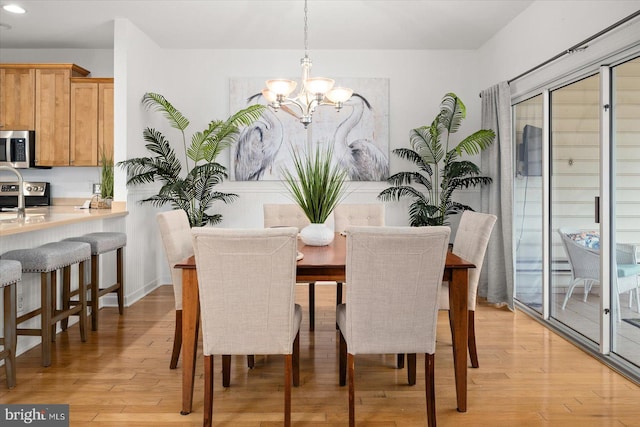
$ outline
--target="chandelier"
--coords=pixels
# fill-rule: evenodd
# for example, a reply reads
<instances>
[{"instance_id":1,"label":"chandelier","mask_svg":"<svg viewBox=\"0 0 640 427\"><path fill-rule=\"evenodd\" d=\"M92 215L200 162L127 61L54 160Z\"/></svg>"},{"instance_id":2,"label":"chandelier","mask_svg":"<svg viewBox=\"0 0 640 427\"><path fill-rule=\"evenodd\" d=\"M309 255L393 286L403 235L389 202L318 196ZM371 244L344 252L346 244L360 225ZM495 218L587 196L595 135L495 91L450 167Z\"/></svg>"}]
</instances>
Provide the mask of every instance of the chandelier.
<instances>
[{"instance_id":1,"label":"chandelier","mask_svg":"<svg viewBox=\"0 0 640 427\"><path fill-rule=\"evenodd\" d=\"M308 17L307 0L305 0L304 11L304 46L305 54L301 61L302 72L301 87L295 97L289 97L297 87L297 81L285 79L273 79L265 81L267 88L262 90L262 94L267 101L269 106L276 112L281 109L297 118L306 128L312 121L312 115L318 106L334 106L338 112L353 93L352 89L344 87L334 87L334 79L319 77L311 77L311 71L312 62L308 55ZM295 107L299 112L289 107Z\"/></svg>"}]
</instances>

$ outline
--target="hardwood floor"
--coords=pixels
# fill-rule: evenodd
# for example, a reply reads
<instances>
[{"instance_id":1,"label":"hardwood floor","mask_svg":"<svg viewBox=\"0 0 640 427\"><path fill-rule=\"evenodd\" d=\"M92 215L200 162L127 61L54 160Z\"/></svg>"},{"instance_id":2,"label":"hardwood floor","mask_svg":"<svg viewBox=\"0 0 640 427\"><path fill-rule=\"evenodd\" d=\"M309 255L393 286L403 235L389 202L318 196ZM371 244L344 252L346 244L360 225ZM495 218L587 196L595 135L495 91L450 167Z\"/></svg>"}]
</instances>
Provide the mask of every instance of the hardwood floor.
<instances>
[{"instance_id":1,"label":"hardwood floor","mask_svg":"<svg viewBox=\"0 0 640 427\"><path fill-rule=\"evenodd\" d=\"M468 413L456 412L450 331L445 311L440 313L435 369L437 417L440 426L640 426L640 388L609 369L521 312L512 312L480 304L476 313L476 321L480 369L469 369ZM194 412L186 417L179 414L181 399L181 359L177 370L169 370L174 322L172 287L163 286L118 316L116 308L102 308L100 331L89 334L87 342L81 343L74 325L69 331L59 334L53 347L52 366L41 368L39 348L35 348L17 358L17 388L7 391L3 368L0 376L0 403L50 404L69 403L71 426L185 426L202 424L203 392L203 360L200 352L197 362ZM297 286L297 299L305 312L301 334L301 385L292 392L292 419L295 426L345 426L348 421L347 388L338 387L337 333L335 329L335 286L316 286L316 331L309 333L306 303L307 286ZM359 426L426 426L424 387L424 358L418 355L418 383L414 387L407 386L406 369L395 370L393 355L356 356L356 417ZM232 359L231 388L223 389L221 385L221 358L215 357L214 426L280 426L283 419L283 356L256 356L256 368L248 371L245 358L237 356Z\"/></svg>"}]
</instances>

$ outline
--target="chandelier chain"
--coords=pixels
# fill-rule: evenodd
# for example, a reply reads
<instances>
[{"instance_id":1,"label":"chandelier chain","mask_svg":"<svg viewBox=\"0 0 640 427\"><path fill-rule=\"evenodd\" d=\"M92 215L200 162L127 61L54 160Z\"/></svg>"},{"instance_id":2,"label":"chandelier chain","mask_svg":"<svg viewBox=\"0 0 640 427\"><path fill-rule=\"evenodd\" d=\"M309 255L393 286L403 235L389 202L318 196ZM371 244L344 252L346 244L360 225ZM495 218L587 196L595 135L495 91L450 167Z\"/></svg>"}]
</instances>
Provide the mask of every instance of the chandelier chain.
<instances>
[{"instance_id":1,"label":"chandelier chain","mask_svg":"<svg viewBox=\"0 0 640 427\"><path fill-rule=\"evenodd\" d=\"M308 15L307 0L305 0L304 7L304 43L305 57L309 56L308 55Z\"/></svg>"}]
</instances>

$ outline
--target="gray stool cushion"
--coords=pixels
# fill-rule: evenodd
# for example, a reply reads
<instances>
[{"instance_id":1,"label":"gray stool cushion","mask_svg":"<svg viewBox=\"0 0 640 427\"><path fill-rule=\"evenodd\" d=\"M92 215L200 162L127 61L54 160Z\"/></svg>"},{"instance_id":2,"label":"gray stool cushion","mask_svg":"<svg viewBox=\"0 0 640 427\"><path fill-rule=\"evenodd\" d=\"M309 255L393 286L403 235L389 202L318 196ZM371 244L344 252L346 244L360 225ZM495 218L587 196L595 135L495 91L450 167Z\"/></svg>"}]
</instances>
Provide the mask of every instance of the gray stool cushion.
<instances>
[{"instance_id":1,"label":"gray stool cushion","mask_svg":"<svg viewBox=\"0 0 640 427\"><path fill-rule=\"evenodd\" d=\"M10 260L0 260L0 288L16 283L21 280L22 271L22 267L20 261Z\"/></svg>"},{"instance_id":2,"label":"gray stool cushion","mask_svg":"<svg viewBox=\"0 0 640 427\"><path fill-rule=\"evenodd\" d=\"M7 252L3 254L0 258L20 261L22 265L22 272L33 273L49 272L90 259L91 255L91 248L89 244L81 242L64 241L48 243L38 247L30 249L20 249Z\"/></svg>"},{"instance_id":3,"label":"gray stool cushion","mask_svg":"<svg viewBox=\"0 0 640 427\"><path fill-rule=\"evenodd\" d=\"M92 255L96 255L112 251L122 247L126 245L126 234L119 232L94 232L82 236L63 239L66 241L72 241L85 242L91 244L91 251Z\"/></svg>"}]
</instances>

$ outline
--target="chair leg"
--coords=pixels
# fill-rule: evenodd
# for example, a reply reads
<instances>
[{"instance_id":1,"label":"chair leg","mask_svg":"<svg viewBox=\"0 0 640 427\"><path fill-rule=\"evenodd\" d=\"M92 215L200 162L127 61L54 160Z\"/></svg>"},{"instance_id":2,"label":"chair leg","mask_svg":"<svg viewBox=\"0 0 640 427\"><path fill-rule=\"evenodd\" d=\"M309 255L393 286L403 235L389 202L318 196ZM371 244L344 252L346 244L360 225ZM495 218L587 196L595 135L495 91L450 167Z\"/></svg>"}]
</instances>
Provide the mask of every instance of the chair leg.
<instances>
[{"instance_id":1,"label":"chair leg","mask_svg":"<svg viewBox=\"0 0 640 427\"><path fill-rule=\"evenodd\" d=\"M315 282L310 282L308 286L308 290L309 294L308 296L309 302L309 325L310 323L309 330L314 332L315 326Z\"/></svg>"},{"instance_id":2,"label":"chair leg","mask_svg":"<svg viewBox=\"0 0 640 427\"><path fill-rule=\"evenodd\" d=\"M434 367L435 363L434 354L425 354L425 378L426 400L426 408L428 424L428 427L436 427L435 395Z\"/></svg>"},{"instance_id":3,"label":"chair leg","mask_svg":"<svg viewBox=\"0 0 640 427\"><path fill-rule=\"evenodd\" d=\"M4 332L3 336L4 342L4 350L7 354L4 360L6 374L7 386L10 389L15 387L16 383L16 365L15 367L17 341L16 326L16 284L12 284L4 287Z\"/></svg>"},{"instance_id":4,"label":"chair leg","mask_svg":"<svg viewBox=\"0 0 640 427\"><path fill-rule=\"evenodd\" d=\"M354 380L355 374L355 368L354 355L348 353L347 356L348 376L349 388L349 427L355 427L355 384Z\"/></svg>"},{"instance_id":5,"label":"chair leg","mask_svg":"<svg viewBox=\"0 0 640 427\"><path fill-rule=\"evenodd\" d=\"M90 285L91 293L91 327L92 331L97 331L99 326L99 299L100 295L99 272L99 255L91 255L91 281Z\"/></svg>"},{"instance_id":6,"label":"chair leg","mask_svg":"<svg viewBox=\"0 0 640 427\"><path fill-rule=\"evenodd\" d=\"M41 333L42 337L41 346L41 363L43 367L47 367L51 365L51 314L51 299L52 277L55 277L56 271L54 271L47 273L41 273Z\"/></svg>"},{"instance_id":7,"label":"chair leg","mask_svg":"<svg viewBox=\"0 0 640 427\"><path fill-rule=\"evenodd\" d=\"M407 363L408 383L411 387L412 386L416 384L416 353L411 353L407 354Z\"/></svg>"},{"instance_id":8,"label":"chair leg","mask_svg":"<svg viewBox=\"0 0 640 427\"><path fill-rule=\"evenodd\" d=\"M299 362L300 340L300 335L299 330L294 340L293 345L293 353L292 357L293 369L293 386L298 387L300 382L299 367Z\"/></svg>"},{"instance_id":9,"label":"chair leg","mask_svg":"<svg viewBox=\"0 0 640 427\"><path fill-rule=\"evenodd\" d=\"M346 384L347 358L347 345L343 335L341 331L340 332L339 357L339 386L345 386Z\"/></svg>"},{"instance_id":10,"label":"chair leg","mask_svg":"<svg viewBox=\"0 0 640 427\"><path fill-rule=\"evenodd\" d=\"M123 247L117 249L117 267L116 278L119 285L117 289L117 295L119 314L122 315L124 314L124 276L123 272L124 260Z\"/></svg>"},{"instance_id":11,"label":"chair leg","mask_svg":"<svg viewBox=\"0 0 640 427\"><path fill-rule=\"evenodd\" d=\"M253 369L255 366L255 356L253 355L247 355L247 365L249 369Z\"/></svg>"},{"instance_id":12,"label":"chair leg","mask_svg":"<svg viewBox=\"0 0 640 427\"><path fill-rule=\"evenodd\" d=\"M173 347L170 365L170 369L176 369L177 365L180 354L182 342L182 310L176 310L175 315L175 326Z\"/></svg>"},{"instance_id":13,"label":"chair leg","mask_svg":"<svg viewBox=\"0 0 640 427\"><path fill-rule=\"evenodd\" d=\"M581 279L577 279L573 281L572 281L570 285L569 289L566 294L562 306L563 311L565 309L568 302L575 287ZM585 291L586 289L586 283L585 285Z\"/></svg>"},{"instance_id":14,"label":"chair leg","mask_svg":"<svg viewBox=\"0 0 640 427\"><path fill-rule=\"evenodd\" d=\"M81 307L79 314L79 325L81 340L82 342L86 342L86 334L87 312L87 287L85 281L85 269L87 261L81 261L78 266L78 272L79 300Z\"/></svg>"},{"instance_id":15,"label":"chair leg","mask_svg":"<svg viewBox=\"0 0 640 427\"><path fill-rule=\"evenodd\" d=\"M477 351L475 333L475 311L469 309L468 314L468 348L472 367L475 368L479 367Z\"/></svg>"},{"instance_id":16,"label":"chair leg","mask_svg":"<svg viewBox=\"0 0 640 427\"><path fill-rule=\"evenodd\" d=\"M285 376L284 383L285 381L284 400L284 423L285 427L290 427L291 423L291 400L292 378L292 368L293 360L292 354L286 354L285 357Z\"/></svg>"},{"instance_id":17,"label":"chair leg","mask_svg":"<svg viewBox=\"0 0 640 427\"><path fill-rule=\"evenodd\" d=\"M230 375L231 359L231 355L222 355L223 377L223 387L229 387L230 385Z\"/></svg>"},{"instance_id":18,"label":"chair leg","mask_svg":"<svg viewBox=\"0 0 640 427\"><path fill-rule=\"evenodd\" d=\"M204 415L203 426L207 427L211 427L212 423L213 405L214 377L214 358L212 354L208 356L204 356L204 375L205 379L204 398L204 407L203 411Z\"/></svg>"},{"instance_id":19,"label":"chair leg","mask_svg":"<svg viewBox=\"0 0 640 427\"><path fill-rule=\"evenodd\" d=\"M397 354L397 358L396 362L398 370L399 369L403 369L405 365L405 356L402 352L402 354Z\"/></svg>"},{"instance_id":20,"label":"chair leg","mask_svg":"<svg viewBox=\"0 0 640 427\"><path fill-rule=\"evenodd\" d=\"M66 267L63 271L62 299L62 310L65 311L69 309L71 305L70 300L71 297L70 282L71 284L70 269ZM68 329L68 323L69 319L67 317L61 320L61 330L64 331ZM55 312L55 306L54 309Z\"/></svg>"},{"instance_id":21,"label":"chair leg","mask_svg":"<svg viewBox=\"0 0 640 427\"><path fill-rule=\"evenodd\" d=\"M342 303L342 299L343 283L341 282L337 282L336 285L336 305L340 305ZM336 330L340 329L339 328L339 327L336 321Z\"/></svg>"}]
</instances>

